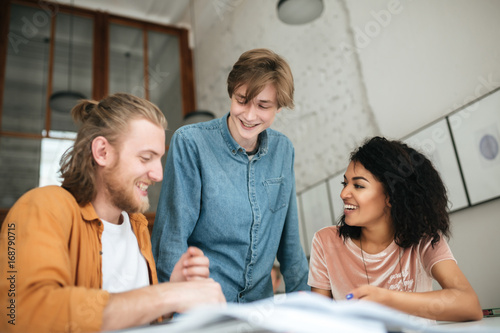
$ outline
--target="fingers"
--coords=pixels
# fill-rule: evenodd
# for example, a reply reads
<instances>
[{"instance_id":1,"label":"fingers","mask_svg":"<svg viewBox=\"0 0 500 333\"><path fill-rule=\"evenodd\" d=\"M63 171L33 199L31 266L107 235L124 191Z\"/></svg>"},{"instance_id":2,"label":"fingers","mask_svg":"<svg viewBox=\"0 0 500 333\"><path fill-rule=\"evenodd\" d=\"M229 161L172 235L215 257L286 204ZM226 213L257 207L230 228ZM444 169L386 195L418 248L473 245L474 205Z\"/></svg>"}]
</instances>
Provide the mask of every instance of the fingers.
<instances>
[{"instance_id":1,"label":"fingers","mask_svg":"<svg viewBox=\"0 0 500 333\"><path fill-rule=\"evenodd\" d=\"M209 277L209 260L205 255L204 257L203 251L195 247L189 247L187 251L182 255L174 268L175 274L173 271L172 276L176 277L173 281L171 277L171 282L189 281L205 279Z\"/></svg>"},{"instance_id":2,"label":"fingers","mask_svg":"<svg viewBox=\"0 0 500 333\"><path fill-rule=\"evenodd\" d=\"M346 294L346 299L357 299L362 300L371 301L383 304L387 303L394 291L379 287L368 285L363 285L354 289L347 295Z\"/></svg>"},{"instance_id":3,"label":"fingers","mask_svg":"<svg viewBox=\"0 0 500 333\"><path fill-rule=\"evenodd\" d=\"M185 268L183 271L183 275L185 276L186 281L190 281L207 279L209 276L209 268L207 267L194 266L194 267Z\"/></svg>"},{"instance_id":4,"label":"fingers","mask_svg":"<svg viewBox=\"0 0 500 333\"><path fill-rule=\"evenodd\" d=\"M163 308L161 310L162 314L169 315L176 312L181 313L198 306L209 304L220 306L220 305L224 306L226 302L222 289L219 283L216 282L212 279L209 278L197 281L170 282L160 283L147 288L156 288L161 292L151 293L154 295L160 294L165 302Z\"/></svg>"},{"instance_id":5,"label":"fingers","mask_svg":"<svg viewBox=\"0 0 500 333\"><path fill-rule=\"evenodd\" d=\"M212 286L212 290L214 291L214 301L217 303L226 303L226 299L222 291L220 284L218 283L214 280L210 278L205 280L210 282Z\"/></svg>"},{"instance_id":6,"label":"fingers","mask_svg":"<svg viewBox=\"0 0 500 333\"><path fill-rule=\"evenodd\" d=\"M183 301L181 305L181 309L178 309L179 312L183 312L195 306L206 304L225 304L226 300L221 288L220 284L216 282L212 279L205 279L203 280L183 283L182 291L182 295Z\"/></svg>"},{"instance_id":7,"label":"fingers","mask_svg":"<svg viewBox=\"0 0 500 333\"><path fill-rule=\"evenodd\" d=\"M204 266L208 267L209 265L209 260L207 257L203 256L189 256L185 254L179 259L179 261L185 269L186 268L193 266Z\"/></svg>"},{"instance_id":8,"label":"fingers","mask_svg":"<svg viewBox=\"0 0 500 333\"><path fill-rule=\"evenodd\" d=\"M205 256L201 250L195 247L189 247L186 253L187 255L182 262L183 273L187 281L202 279L205 279L209 277L209 259Z\"/></svg>"},{"instance_id":9,"label":"fingers","mask_svg":"<svg viewBox=\"0 0 500 333\"><path fill-rule=\"evenodd\" d=\"M207 288L207 292L208 298L206 301L213 303L226 303L226 300L221 288L220 284L216 282L212 279L207 279L203 282L208 284Z\"/></svg>"},{"instance_id":10,"label":"fingers","mask_svg":"<svg viewBox=\"0 0 500 333\"><path fill-rule=\"evenodd\" d=\"M189 247L186 252L182 254L178 261L179 262L183 263L191 258L204 257L203 251L198 248L194 247Z\"/></svg>"},{"instance_id":11,"label":"fingers","mask_svg":"<svg viewBox=\"0 0 500 333\"><path fill-rule=\"evenodd\" d=\"M188 254L191 256L204 256L204 254L202 250L196 247L192 246L188 248L186 252Z\"/></svg>"},{"instance_id":12,"label":"fingers","mask_svg":"<svg viewBox=\"0 0 500 333\"><path fill-rule=\"evenodd\" d=\"M350 293L346 295L346 299L348 300L355 299L362 299L368 296L369 294L369 286L365 285L361 286L352 290L351 291Z\"/></svg>"}]
</instances>

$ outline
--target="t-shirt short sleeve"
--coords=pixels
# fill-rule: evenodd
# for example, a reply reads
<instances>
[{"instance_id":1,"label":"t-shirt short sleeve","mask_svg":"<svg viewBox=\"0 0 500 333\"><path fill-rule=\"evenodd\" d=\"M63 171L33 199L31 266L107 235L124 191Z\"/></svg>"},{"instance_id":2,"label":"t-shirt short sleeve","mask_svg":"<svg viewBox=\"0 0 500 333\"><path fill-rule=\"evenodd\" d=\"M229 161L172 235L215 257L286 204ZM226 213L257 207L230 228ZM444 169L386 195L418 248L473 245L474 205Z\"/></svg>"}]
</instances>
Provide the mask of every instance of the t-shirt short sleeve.
<instances>
[{"instance_id":1,"label":"t-shirt short sleeve","mask_svg":"<svg viewBox=\"0 0 500 333\"><path fill-rule=\"evenodd\" d=\"M308 280L308 284L312 287L327 290L331 290L330 281L327 264L324 251L323 242L319 232L316 232L313 238L311 252L310 263Z\"/></svg>"},{"instance_id":2,"label":"t-shirt short sleeve","mask_svg":"<svg viewBox=\"0 0 500 333\"><path fill-rule=\"evenodd\" d=\"M451 260L456 261L446 240L441 236L440 240L433 247L430 239L420 242L420 251L421 261L424 268L427 274L432 277L432 269L435 264L441 261L447 260Z\"/></svg>"}]
</instances>

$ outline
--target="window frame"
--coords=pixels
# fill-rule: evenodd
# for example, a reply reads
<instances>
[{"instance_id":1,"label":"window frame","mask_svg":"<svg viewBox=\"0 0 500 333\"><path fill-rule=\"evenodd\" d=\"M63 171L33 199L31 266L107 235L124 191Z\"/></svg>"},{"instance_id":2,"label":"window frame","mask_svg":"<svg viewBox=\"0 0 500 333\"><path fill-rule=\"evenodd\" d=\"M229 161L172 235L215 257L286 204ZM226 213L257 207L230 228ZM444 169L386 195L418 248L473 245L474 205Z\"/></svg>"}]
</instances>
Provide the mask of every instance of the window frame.
<instances>
[{"instance_id":1,"label":"window frame","mask_svg":"<svg viewBox=\"0 0 500 333\"><path fill-rule=\"evenodd\" d=\"M193 62L192 51L189 46L189 33L187 29L168 25L163 25L151 22L121 16L105 12L98 11L42 0L8 0L1 2L0 9L0 137L11 137L37 139L51 138L58 139L50 136L51 118L51 111L49 105L49 100L52 92L54 57L54 41L56 17L58 13L71 14L86 17L93 19L92 92L91 98L98 100L109 94L109 67L110 25L114 23L138 28L142 30L144 43L144 85L145 89L144 96L149 100L148 47L148 30L176 36L179 42L179 50L182 103L182 117L196 109L195 96ZM16 132L2 130L2 122L7 56L9 38L10 16L12 4L18 5L36 7L41 9L50 14L51 34L49 50L49 56L46 103L45 130L43 134ZM0 226L3 221L10 207L0 207ZM154 220L155 213L145 213L151 225Z\"/></svg>"}]
</instances>

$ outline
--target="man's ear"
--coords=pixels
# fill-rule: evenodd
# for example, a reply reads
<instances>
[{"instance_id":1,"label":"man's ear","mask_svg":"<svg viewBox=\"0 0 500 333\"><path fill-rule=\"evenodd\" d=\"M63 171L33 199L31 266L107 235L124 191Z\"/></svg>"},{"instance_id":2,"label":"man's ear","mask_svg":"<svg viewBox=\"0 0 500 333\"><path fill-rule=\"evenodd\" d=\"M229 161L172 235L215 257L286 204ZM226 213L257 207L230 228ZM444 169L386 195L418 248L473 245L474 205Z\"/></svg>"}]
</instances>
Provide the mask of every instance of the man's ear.
<instances>
[{"instance_id":1,"label":"man's ear","mask_svg":"<svg viewBox=\"0 0 500 333\"><path fill-rule=\"evenodd\" d=\"M106 138L102 136L98 136L93 140L91 145L92 153L94 160L97 165L102 166L111 165L113 157L112 154L112 147Z\"/></svg>"}]
</instances>

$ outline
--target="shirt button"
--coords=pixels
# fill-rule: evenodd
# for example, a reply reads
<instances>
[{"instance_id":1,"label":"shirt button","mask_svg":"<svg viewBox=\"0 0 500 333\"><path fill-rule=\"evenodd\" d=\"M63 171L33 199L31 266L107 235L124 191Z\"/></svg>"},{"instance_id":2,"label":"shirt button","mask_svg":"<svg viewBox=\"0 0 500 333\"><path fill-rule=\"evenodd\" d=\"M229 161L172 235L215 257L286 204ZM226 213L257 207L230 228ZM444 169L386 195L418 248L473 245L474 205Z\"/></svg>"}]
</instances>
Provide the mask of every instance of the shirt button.
<instances>
[{"instance_id":1,"label":"shirt button","mask_svg":"<svg viewBox=\"0 0 500 333\"><path fill-rule=\"evenodd\" d=\"M104 253L101 251L99 251L99 254L102 255Z\"/></svg>"}]
</instances>

